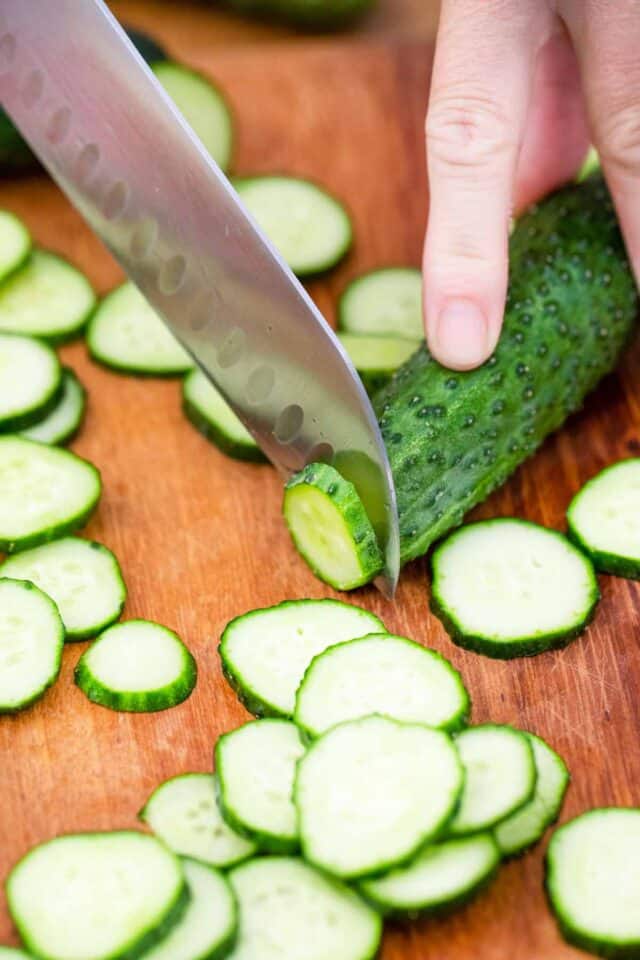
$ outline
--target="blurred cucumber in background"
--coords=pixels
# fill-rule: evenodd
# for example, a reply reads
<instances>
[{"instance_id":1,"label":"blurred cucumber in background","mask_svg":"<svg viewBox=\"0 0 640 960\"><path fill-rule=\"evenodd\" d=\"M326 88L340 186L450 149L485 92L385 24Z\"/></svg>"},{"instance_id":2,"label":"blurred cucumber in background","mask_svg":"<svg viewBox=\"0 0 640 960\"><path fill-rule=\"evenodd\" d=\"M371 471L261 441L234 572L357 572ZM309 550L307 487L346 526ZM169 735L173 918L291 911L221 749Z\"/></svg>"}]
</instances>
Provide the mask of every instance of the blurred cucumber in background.
<instances>
[{"instance_id":1,"label":"blurred cucumber in background","mask_svg":"<svg viewBox=\"0 0 640 960\"><path fill-rule=\"evenodd\" d=\"M376 0L223 0L225 6L241 14L269 19L278 19L291 25L313 30L328 29L336 29L347 25L374 6Z\"/></svg>"}]
</instances>

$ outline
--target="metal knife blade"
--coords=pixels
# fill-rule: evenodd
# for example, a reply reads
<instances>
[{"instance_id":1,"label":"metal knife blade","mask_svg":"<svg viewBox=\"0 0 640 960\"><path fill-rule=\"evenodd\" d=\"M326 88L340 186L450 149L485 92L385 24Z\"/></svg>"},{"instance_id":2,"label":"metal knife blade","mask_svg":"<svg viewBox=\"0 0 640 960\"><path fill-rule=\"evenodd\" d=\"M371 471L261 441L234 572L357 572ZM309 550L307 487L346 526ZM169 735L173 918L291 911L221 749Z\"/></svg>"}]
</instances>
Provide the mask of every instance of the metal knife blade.
<instances>
[{"instance_id":1,"label":"metal knife blade","mask_svg":"<svg viewBox=\"0 0 640 960\"><path fill-rule=\"evenodd\" d=\"M0 0L0 101L40 160L167 324L235 410L272 462L286 475L315 460L336 458L341 472L357 485L384 549L387 564L378 584L387 596L393 596L399 569L399 539L393 480L374 412L352 365L311 299L246 211L230 185L101 0Z\"/></svg>"}]
</instances>

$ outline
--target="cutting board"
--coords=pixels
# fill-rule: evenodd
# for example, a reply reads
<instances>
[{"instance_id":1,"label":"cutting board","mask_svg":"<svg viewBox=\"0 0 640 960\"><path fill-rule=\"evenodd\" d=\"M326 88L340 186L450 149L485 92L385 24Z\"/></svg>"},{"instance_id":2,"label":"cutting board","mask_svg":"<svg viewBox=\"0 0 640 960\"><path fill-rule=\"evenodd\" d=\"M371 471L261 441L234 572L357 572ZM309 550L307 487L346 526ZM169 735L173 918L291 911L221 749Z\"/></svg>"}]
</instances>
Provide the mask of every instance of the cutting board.
<instances>
[{"instance_id":1,"label":"cutting board","mask_svg":"<svg viewBox=\"0 0 640 960\"><path fill-rule=\"evenodd\" d=\"M198 658L198 688L185 704L158 715L121 715L90 704L72 683L73 668L85 644L68 645L60 680L39 704L16 718L0 718L0 876L32 845L62 832L132 827L148 794L163 779L183 771L210 771L215 737L249 718L222 678L215 646L227 620L250 609L292 598L331 596L294 553L280 516L281 484L271 467L240 464L223 457L181 415L179 383L123 377L91 364L81 341L60 351L89 389L87 423L72 448L100 467L105 494L85 534L107 544L121 560L129 591L125 616L151 617L176 629ZM231 100L237 121L236 172L286 171L316 178L345 200L354 216L356 245L340 269L310 287L322 309L333 318L337 295L353 274L384 264L418 264L427 205L423 153L423 123L431 55L426 47L340 44L222 51L204 47L175 52L219 81ZM350 598L380 614L390 629L440 650L461 670L473 698L473 720L511 723L541 733L566 759L573 776L562 819L598 804L640 804L640 655L640 585L602 577L603 598L593 625L564 651L509 663L495 662L457 649L428 609L427 563L422 560L405 569L395 603L387 602L372 588ZM545 904L541 847L504 867L490 890L452 918L388 930L382 960L566 960L579 954L562 944ZM608 462L640 452L638 390L640 355L636 347L585 407L475 515L516 515L563 529L565 508L577 487ZM121 279L117 267L53 185L42 177L0 184L0 204L24 217L38 242L66 254L84 270L102 294ZM0 908L0 941L16 942L3 902Z\"/></svg>"}]
</instances>

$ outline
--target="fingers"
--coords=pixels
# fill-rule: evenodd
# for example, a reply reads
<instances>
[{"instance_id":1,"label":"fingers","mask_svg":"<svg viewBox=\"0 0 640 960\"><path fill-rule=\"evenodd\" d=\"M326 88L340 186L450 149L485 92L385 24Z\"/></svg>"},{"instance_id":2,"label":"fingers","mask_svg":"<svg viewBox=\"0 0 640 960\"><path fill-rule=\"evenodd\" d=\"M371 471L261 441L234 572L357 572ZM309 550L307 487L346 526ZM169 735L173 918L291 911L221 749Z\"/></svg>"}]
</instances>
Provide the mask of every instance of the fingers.
<instances>
[{"instance_id":1,"label":"fingers","mask_svg":"<svg viewBox=\"0 0 640 960\"><path fill-rule=\"evenodd\" d=\"M502 322L507 281L507 238L517 161L525 126L536 54L551 32L547 5L536 0L444 0L434 66L426 129L430 208L424 253L425 323L429 347L441 363L456 369L468 369L481 363L491 354L497 340Z\"/></svg>"}]
</instances>

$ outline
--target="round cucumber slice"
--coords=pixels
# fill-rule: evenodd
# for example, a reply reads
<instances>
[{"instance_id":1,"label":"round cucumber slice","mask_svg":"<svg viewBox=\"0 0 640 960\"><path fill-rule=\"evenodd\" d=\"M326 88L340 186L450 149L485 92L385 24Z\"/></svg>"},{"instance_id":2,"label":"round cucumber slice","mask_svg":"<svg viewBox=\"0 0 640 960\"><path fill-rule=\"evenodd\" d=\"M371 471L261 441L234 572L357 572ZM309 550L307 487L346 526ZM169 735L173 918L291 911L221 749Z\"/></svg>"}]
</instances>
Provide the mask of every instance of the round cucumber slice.
<instances>
[{"instance_id":1,"label":"round cucumber slice","mask_svg":"<svg viewBox=\"0 0 640 960\"><path fill-rule=\"evenodd\" d=\"M47 415L32 426L20 432L22 437L43 443L54 444L64 444L71 440L77 432L82 422L86 405L86 391L72 370L68 368L63 368L62 377L62 392L58 401L51 411Z\"/></svg>"},{"instance_id":2,"label":"round cucumber slice","mask_svg":"<svg viewBox=\"0 0 640 960\"><path fill-rule=\"evenodd\" d=\"M411 859L426 843L443 829L456 808L463 785L463 772L456 748L446 733L415 724L402 724L383 717L371 716L334 727L313 743L298 765L293 798L298 811L301 842L304 858L319 868L344 879L353 879L384 872Z\"/></svg>"},{"instance_id":3,"label":"round cucumber slice","mask_svg":"<svg viewBox=\"0 0 640 960\"><path fill-rule=\"evenodd\" d=\"M406 362L419 347L419 342L392 336L356 335L348 333L339 333L338 338L354 365L367 391L371 394L385 385L401 365Z\"/></svg>"},{"instance_id":4,"label":"round cucumber slice","mask_svg":"<svg viewBox=\"0 0 640 960\"><path fill-rule=\"evenodd\" d=\"M297 691L294 720L310 737L316 737L341 722L360 718L375 713L405 722L422 723L428 726L454 731L465 725L469 710L469 697L459 674L443 656L405 638L383 634L368 636L331 647L311 662Z\"/></svg>"},{"instance_id":5,"label":"round cucumber slice","mask_svg":"<svg viewBox=\"0 0 640 960\"><path fill-rule=\"evenodd\" d=\"M182 914L188 902L188 895L181 863L166 847L153 837L131 831L92 833L62 836L33 848L10 872L7 882L7 896L10 913L27 949L45 960L112 960L125 957L134 960L163 937Z\"/></svg>"},{"instance_id":6,"label":"round cucumber slice","mask_svg":"<svg viewBox=\"0 0 640 960\"><path fill-rule=\"evenodd\" d=\"M46 416L58 402L62 384L62 374L60 364L54 351L44 343L31 338L0 333L0 432L13 432L29 426Z\"/></svg>"},{"instance_id":7,"label":"round cucumber slice","mask_svg":"<svg viewBox=\"0 0 640 960\"><path fill-rule=\"evenodd\" d=\"M234 180L234 184L242 201L293 271L299 276L307 276L330 269L347 253L352 243L352 228L349 216L343 206L322 188L304 179L280 176L261 176Z\"/></svg>"},{"instance_id":8,"label":"round cucumber slice","mask_svg":"<svg viewBox=\"0 0 640 960\"><path fill-rule=\"evenodd\" d=\"M340 329L347 333L360 335L405 338L411 341L424 340L424 325L422 307L422 276L420 270L407 267L389 267L370 272L354 279L344 291L338 305L338 320Z\"/></svg>"},{"instance_id":9,"label":"round cucumber slice","mask_svg":"<svg viewBox=\"0 0 640 960\"><path fill-rule=\"evenodd\" d=\"M33 960L30 954L23 950L22 949L0 945L0 960Z\"/></svg>"},{"instance_id":10,"label":"round cucumber slice","mask_svg":"<svg viewBox=\"0 0 640 960\"><path fill-rule=\"evenodd\" d=\"M264 462L266 458L254 439L215 387L200 370L194 370L187 374L183 382L183 409L187 417L200 432L226 454L237 459L259 462Z\"/></svg>"},{"instance_id":11,"label":"round cucumber slice","mask_svg":"<svg viewBox=\"0 0 640 960\"><path fill-rule=\"evenodd\" d=\"M0 282L2 282L19 267L24 263L31 249L31 238L29 232L20 219L8 211L0 210Z\"/></svg>"}]
</instances>

